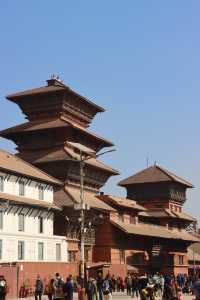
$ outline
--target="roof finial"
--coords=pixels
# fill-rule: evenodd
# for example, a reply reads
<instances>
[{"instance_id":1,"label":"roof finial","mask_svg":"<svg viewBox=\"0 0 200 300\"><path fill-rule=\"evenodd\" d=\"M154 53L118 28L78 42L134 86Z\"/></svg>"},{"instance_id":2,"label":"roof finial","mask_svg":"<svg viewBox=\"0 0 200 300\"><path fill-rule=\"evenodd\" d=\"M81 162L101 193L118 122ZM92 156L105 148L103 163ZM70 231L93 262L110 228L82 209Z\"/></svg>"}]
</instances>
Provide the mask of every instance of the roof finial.
<instances>
[{"instance_id":1,"label":"roof finial","mask_svg":"<svg viewBox=\"0 0 200 300\"><path fill-rule=\"evenodd\" d=\"M62 78L59 77L59 75L57 75L53 73L53 75L52 73L49 80L47 80L47 82L48 86L63 85L64 85L64 81L60 79Z\"/></svg>"},{"instance_id":2,"label":"roof finial","mask_svg":"<svg viewBox=\"0 0 200 300\"><path fill-rule=\"evenodd\" d=\"M149 165L149 156L147 154L146 161L146 166L148 169Z\"/></svg>"}]
</instances>

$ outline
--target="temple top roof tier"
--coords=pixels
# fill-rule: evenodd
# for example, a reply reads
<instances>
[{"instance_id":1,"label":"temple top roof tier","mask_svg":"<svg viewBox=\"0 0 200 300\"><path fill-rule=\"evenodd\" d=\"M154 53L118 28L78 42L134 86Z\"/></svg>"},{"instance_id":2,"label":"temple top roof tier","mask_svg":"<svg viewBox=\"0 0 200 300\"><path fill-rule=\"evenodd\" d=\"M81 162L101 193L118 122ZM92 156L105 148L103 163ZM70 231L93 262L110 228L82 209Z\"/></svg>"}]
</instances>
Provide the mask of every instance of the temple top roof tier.
<instances>
[{"instance_id":1,"label":"temple top roof tier","mask_svg":"<svg viewBox=\"0 0 200 300\"><path fill-rule=\"evenodd\" d=\"M121 181L120 181L118 185L125 187L141 184L167 182L175 182L180 184L186 187L187 188L193 188L193 185L188 181L159 166L155 164L155 165L145 169Z\"/></svg>"},{"instance_id":2,"label":"temple top roof tier","mask_svg":"<svg viewBox=\"0 0 200 300\"><path fill-rule=\"evenodd\" d=\"M27 90L20 92L8 95L6 98L9 100L18 104L21 109L26 116L28 120L40 120L55 116L59 116L61 115L66 116L70 119L87 128L97 113L106 111L104 109L96 104L85 97L79 94L66 85L58 77L47 80L47 85L38 88Z\"/></svg>"}]
</instances>

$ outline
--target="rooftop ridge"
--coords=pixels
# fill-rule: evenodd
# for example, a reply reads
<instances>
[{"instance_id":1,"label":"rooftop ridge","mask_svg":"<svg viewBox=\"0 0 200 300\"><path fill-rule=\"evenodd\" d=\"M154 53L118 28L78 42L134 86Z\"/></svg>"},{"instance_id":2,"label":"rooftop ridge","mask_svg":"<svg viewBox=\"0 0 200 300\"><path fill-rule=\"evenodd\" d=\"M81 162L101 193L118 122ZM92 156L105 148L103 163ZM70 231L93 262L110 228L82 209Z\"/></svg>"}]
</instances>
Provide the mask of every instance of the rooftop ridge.
<instances>
[{"instance_id":1,"label":"rooftop ridge","mask_svg":"<svg viewBox=\"0 0 200 300\"><path fill-rule=\"evenodd\" d=\"M177 182L190 188L193 188L193 185L188 181L180 177L165 169L160 166L156 165L153 165L134 174L122 180L117 184L120 186L125 186L133 184L138 184L151 183L172 181ZM155 172L157 170L159 171L166 176L165 178L162 176L159 177L158 172L156 175Z\"/></svg>"}]
</instances>

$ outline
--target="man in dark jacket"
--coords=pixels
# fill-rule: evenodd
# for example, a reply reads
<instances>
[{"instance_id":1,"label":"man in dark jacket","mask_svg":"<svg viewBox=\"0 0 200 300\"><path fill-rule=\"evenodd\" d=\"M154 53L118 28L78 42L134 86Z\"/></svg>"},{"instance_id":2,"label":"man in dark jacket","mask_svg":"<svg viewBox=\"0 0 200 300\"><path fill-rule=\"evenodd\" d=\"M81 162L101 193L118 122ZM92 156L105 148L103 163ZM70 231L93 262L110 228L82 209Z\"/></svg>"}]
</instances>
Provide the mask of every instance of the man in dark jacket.
<instances>
[{"instance_id":1,"label":"man in dark jacket","mask_svg":"<svg viewBox=\"0 0 200 300\"><path fill-rule=\"evenodd\" d=\"M69 275L69 276L66 280L66 282L63 287L64 297L65 300L73 300L73 295L74 287L73 280L71 275Z\"/></svg>"},{"instance_id":2,"label":"man in dark jacket","mask_svg":"<svg viewBox=\"0 0 200 300\"><path fill-rule=\"evenodd\" d=\"M6 295L7 291L7 283L3 275L0 275L0 300L5 300Z\"/></svg>"},{"instance_id":3,"label":"man in dark jacket","mask_svg":"<svg viewBox=\"0 0 200 300\"><path fill-rule=\"evenodd\" d=\"M41 299L43 292L44 288L43 283L39 275L38 275L36 280L35 289L35 300L38 300L38 298L39 296L39 300L42 300Z\"/></svg>"}]
</instances>

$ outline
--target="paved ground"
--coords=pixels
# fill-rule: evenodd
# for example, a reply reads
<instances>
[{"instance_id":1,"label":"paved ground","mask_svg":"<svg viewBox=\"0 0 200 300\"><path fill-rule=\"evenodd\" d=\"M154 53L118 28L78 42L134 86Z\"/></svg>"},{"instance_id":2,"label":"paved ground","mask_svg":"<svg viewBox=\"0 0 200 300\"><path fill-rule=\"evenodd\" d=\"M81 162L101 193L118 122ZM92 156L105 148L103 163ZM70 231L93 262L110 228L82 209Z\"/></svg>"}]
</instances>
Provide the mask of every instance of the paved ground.
<instances>
[{"instance_id":1,"label":"paved ground","mask_svg":"<svg viewBox=\"0 0 200 300\"><path fill-rule=\"evenodd\" d=\"M139 300L139 298L132 298L128 296L127 296L124 294L119 293L114 295L113 296L113 300L134 300L132 299L137 300L135 299ZM194 296L184 296L184 300L193 300L194 298Z\"/></svg>"},{"instance_id":2,"label":"paved ground","mask_svg":"<svg viewBox=\"0 0 200 300\"><path fill-rule=\"evenodd\" d=\"M132 298L129 296L125 296L127 295L120 293L115 294L113 296L113 300L137 300L135 299L139 300L139 298ZM194 298L194 296L184 296L184 300L193 300ZM33 300L34 298L32 297L30 298L23 298L23 300ZM47 296L43 296L42 300L48 300L48 297ZM78 300L77 294L74 295L74 300ZM22 299L21 297L20 300ZM20 299L15 299L18 300Z\"/></svg>"}]
</instances>

